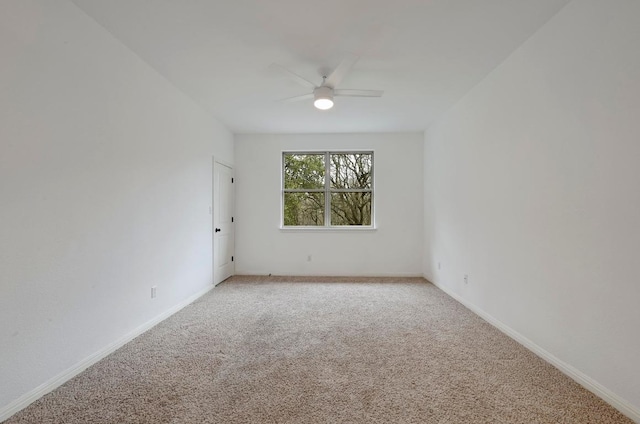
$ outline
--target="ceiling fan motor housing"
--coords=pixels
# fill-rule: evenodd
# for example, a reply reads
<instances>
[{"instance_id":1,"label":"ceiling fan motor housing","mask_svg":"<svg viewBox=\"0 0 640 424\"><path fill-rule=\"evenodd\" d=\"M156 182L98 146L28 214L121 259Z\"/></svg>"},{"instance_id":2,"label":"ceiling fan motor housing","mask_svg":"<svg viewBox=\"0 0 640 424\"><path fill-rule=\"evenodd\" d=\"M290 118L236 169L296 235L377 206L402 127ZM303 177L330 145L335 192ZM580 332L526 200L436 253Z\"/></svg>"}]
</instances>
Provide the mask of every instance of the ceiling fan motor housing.
<instances>
[{"instance_id":1,"label":"ceiling fan motor housing","mask_svg":"<svg viewBox=\"0 0 640 424\"><path fill-rule=\"evenodd\" d=\"M334 95L333 90L331 87L326 86L322 86L314 89L314 97L316 100L319 99L326 99L333 100Z\"/></svg>"}]
</instances>

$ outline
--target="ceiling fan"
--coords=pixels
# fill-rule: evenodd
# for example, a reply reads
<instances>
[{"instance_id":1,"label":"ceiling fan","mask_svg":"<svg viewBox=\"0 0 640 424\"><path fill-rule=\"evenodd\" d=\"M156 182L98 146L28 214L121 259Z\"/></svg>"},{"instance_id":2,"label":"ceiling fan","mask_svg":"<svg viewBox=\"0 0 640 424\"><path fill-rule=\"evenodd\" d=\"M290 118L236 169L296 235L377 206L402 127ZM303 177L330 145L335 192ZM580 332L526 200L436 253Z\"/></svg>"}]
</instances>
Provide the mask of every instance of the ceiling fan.
<instances>
[{"instance_id":1,"label":"ceiling fan","mask_svg":"<svg viewBox=\"0 0 640 424\"><path fill-rule=\"evenodd\" d=\"M294 80L304 86L313 90L311 93L296 96L279 100L288 103L313 99L315 108L322 110L327 110L333 107L334 103L334 97L380 97L384 94L382 90L341 89L336 88L344 78L352 67L357 61L359 57L355 55L349 55L328 76L323 76L322 83L318 86L286 68L280 65L274 64L272 65L283 71Z\"/></svg>"}]
</instances>

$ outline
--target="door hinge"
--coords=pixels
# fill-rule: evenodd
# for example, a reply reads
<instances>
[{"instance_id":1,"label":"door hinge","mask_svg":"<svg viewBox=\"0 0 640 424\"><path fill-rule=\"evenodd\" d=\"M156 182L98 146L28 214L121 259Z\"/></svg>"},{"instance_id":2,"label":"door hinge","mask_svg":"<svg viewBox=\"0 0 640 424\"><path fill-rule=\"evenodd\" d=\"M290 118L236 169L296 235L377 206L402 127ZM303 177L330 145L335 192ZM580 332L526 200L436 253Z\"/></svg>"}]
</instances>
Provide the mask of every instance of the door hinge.
<instances>
[{"instance_id":1,"label":"door hinge","mask_svg":"<svg viewBox=\"0 0 640 424\"><path fill-rule=\"evenodd\" d=\"M234 257L232 255L231 259L232 263L234 261Z\"/></svg>"},{"instance_id":2,"label":"door hinge","mask_svg":"<svg viewBox=\"0 0 640 424\"><path fill-rule=\"evenodd\" d=\"M231 181L231 183L234 183L234 179L232 176Z\"/></svg>"},{"instance_id":3,"label":"door hinge","mask_svg":"<svg viewBox=\"0 0 640 424\"><path fill-rule=\"evenodd\" d=\"M234 217L231 217L231 221L233 224L234 220Z\"/></svg>"}]
</instances>

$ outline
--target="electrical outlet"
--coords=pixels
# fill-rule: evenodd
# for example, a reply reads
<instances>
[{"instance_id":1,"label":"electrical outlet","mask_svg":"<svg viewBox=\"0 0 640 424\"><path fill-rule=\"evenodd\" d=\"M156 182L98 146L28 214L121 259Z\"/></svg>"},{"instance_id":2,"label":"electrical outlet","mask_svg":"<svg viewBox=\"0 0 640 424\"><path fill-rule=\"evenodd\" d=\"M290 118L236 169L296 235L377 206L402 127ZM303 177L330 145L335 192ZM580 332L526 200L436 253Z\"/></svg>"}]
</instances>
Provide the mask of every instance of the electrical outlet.
<instances>
[{"instance_id":1,"label":"electrical outlet","mask_svg":"<svg viewBox=\"0 0 640 424\"><path fill-rule=\"evenodd\" d=\"M468 284L468 276L466 273L464 276L464 284Z\"/></svg>"},{"instance_id":2,"label":"electrical outlet","mask_svg":"<svg viewBox=\"0 0 640 424\"><path fill-rule=\"evenodd\" d=\"M151 298L156 298L157 296L157 286L152 286L151 289Z\"/></svg>"}]
</instances>

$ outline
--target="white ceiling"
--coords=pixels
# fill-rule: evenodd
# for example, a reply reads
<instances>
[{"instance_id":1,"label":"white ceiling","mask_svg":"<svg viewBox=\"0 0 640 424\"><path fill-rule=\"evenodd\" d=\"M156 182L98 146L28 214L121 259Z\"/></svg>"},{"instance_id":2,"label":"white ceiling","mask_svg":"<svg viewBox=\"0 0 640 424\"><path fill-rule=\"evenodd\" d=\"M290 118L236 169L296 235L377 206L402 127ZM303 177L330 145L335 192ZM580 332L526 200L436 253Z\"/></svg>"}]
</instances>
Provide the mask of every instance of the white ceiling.
<instances>
[{"instance_id":1,"label":"white ceiling","mask_svg":"<svg viewBox=\"0 0 640 424\"><path fill-rule=\"evenodd\" d=\"M305 133L422 131L436 118L449 108L564 6L568 0L223 0L73 0L79 7L176 86L236 133ZM322 76L336 67L347 53L355 53L361 57L339 88L374 89L385 90L382 98L337 98L335 107L328 111L315 110L311 102L281 103L277 99L308 93L306 89L268 65L278 63L319 84Z\"/></svg>"}]
</instances>

